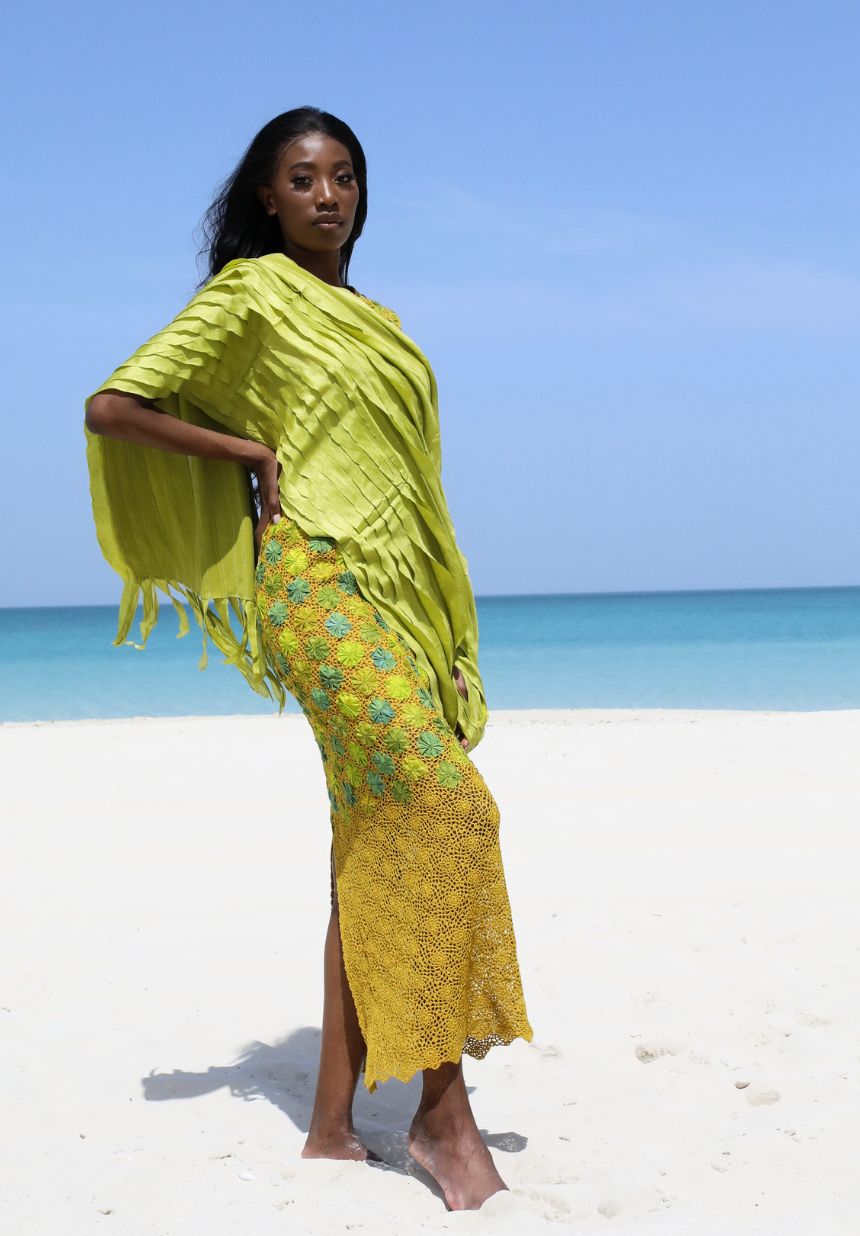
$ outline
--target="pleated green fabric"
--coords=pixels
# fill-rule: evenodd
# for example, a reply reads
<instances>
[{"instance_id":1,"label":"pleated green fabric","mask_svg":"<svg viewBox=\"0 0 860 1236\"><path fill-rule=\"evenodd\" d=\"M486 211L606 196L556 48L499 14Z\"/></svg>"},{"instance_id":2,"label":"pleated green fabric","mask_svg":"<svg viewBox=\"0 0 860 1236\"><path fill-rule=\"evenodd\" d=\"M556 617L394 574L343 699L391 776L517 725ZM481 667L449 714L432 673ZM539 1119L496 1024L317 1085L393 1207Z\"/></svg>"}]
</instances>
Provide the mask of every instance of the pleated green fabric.
<instances>
[{"instance_id":1,"label":"pleated green fabric","mask_svg":"<svg viewBox=\"0 0 860 1236\"><path fill-rule=\"evenodd\" d=\"M114 370L85 400L106 389L123 391L151 400L161 413L267 444L279 458L281 506L309 536L333 536L360 589L411 647L427 672L434 700L453 729L458 722L472 749L481 741L487 718L486 697L478 666L478 621L466 558L460 550L443 489L437 386L429 361L403 330L351 291L330 286L281 252L229 261L171 321ZM170 452L93 434L84 426L94 518L101 551L124 581L115 645L126 641L141 597L140 649L157 621L161 590L180 612L180 636L188 632L186 601L204 634L200 669L207 665L207 636L259 693L285 704L286 690L266 651L255 593L255 547L247 471L242 465ZM458 665L467 684L468 701L458 693L451 674Z\"/></svg>"}]
</instances>

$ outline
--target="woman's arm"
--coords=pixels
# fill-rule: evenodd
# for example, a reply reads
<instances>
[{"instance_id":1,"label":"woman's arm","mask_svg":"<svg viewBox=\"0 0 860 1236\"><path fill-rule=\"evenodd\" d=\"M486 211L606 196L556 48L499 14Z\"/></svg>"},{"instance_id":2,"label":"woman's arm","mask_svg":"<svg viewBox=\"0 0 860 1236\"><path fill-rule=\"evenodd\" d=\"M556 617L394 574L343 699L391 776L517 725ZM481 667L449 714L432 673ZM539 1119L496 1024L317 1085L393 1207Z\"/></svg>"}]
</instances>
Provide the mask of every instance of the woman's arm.
<instances>
[{"instance_id":1,"label":"woman's arm","mask_svg":"<svg viewBox=\"0 0 860 1236\"><path fill-rule=\"evenodd\" d=\"M253 471L257 477L262 510L255 532L258 550L263 531L271 520L277 521L281 515L278 476L280 466L274 452L265 445L252 440L187 423L160 411L155 405L127 392L107 389L99 392L90 399L86 408L85 423L90 432L172 452L240 463Z\"/></svg>"}]
</instances>

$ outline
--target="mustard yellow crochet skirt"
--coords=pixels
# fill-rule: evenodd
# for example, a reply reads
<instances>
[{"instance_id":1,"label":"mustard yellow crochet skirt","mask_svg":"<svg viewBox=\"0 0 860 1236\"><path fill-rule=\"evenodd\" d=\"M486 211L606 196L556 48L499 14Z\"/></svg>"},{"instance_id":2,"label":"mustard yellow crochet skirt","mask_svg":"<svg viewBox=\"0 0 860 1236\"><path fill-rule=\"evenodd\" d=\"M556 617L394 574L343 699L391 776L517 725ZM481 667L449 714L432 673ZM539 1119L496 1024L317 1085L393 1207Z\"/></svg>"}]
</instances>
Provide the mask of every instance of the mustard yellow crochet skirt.
<instances>
[{"instance_id":1,"label":"mustard yellow crochet skirt","mask_svg":"<svg viewBox=\"0 0 860 1236\"><path fill-rule=\"evenodd\" d=\"M363 595L332 537L308 537L288 515L264 530L255 579L265 639L282 681L309 720L324 764L332 831L332 894L336 896L345 969L366 1046L364 1081L369 1092L391 1077L407 1082L417 1071L468 1055L482 1059L491 1047L533 1037L525 1007L499 841L500 811L485 782L437 708L410 647Z\"/></svg>"}]
</instances>

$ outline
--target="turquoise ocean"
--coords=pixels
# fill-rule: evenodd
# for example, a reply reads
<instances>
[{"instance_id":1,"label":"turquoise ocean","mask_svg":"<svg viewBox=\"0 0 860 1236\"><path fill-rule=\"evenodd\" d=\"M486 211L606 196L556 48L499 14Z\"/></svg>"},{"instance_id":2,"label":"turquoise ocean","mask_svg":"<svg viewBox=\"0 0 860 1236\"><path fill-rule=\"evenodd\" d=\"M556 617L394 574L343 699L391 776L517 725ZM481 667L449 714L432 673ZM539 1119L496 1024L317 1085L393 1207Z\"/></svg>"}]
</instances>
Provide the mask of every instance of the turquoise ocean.
<instances>
[{"instance_id":1,"label":"turquoise ocean","mask_svg":"<svg viewBox=\"0 0 860 1236\"><path fill-rule=\"evenodd\" d=\"M769 710L824 710L860 708L860 587L499 596L478 596L479 658L490 709L559 708L659 708ZM168 600L160 595L160 618L144 650L113 645L118 606L0 608L0 721L26 721L143 716L254 714L278 711L275 703L255 694L235 667L221 664L221 654L209 643L209 667L198 670L203 636L189 611L189 634L177 639L178 618ZM137 620L130 635L139 639ZM289 710L300 711L290 696Z\"/></svg>"}]
</instances>

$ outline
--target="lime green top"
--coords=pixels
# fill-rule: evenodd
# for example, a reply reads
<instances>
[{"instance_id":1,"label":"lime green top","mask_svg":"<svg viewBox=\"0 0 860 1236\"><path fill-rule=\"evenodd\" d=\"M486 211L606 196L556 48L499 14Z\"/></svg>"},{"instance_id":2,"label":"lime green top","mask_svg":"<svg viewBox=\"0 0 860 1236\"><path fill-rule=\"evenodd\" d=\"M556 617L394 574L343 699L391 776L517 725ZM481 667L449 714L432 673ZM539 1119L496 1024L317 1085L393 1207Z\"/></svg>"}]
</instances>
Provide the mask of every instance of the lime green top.
<instances>
[{"instance_id":1,"label":"lime green top","mask_svg":"<svg viewBox=\"0 0 860 1236\"><path fill-rule=\"evenodd\" d=\"M266 444L278 455L281 506L309 536L333 536L361 591L412 647L436 703L452 728L458 723L473 749L483 736L488 711L477 659L479 625L466 560L459 548L442 485L437 383L427 358L401 328L398 316L375 301L319 279L281 252L229 261L171 321L121 364L85 400L106 389L135 393L174 417ZM207 635L258 692L285 704L286 691L265 647L255 593L254 523L246 468L241 464L176 453L91 433L84 425L96 533L104 555L124 581L115 645L126 640L142 592L141 648L158 618L158 589L167 594L180 614L180 636L189 630L183 599L189 604L204 634L200 669L207 664ZM462 698L451 676L455 665L461 669L470 698ZM242 627L237 637L230 615Z\"/></svg>"}]
</instances>

